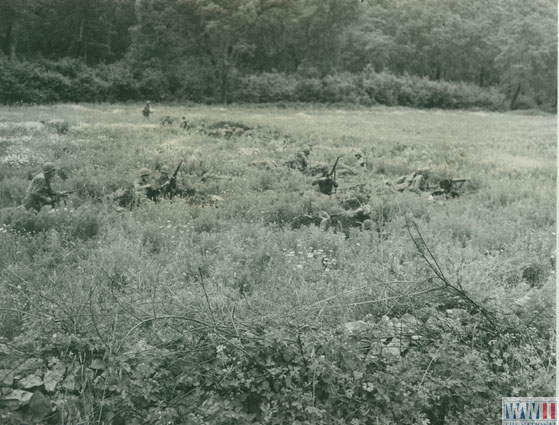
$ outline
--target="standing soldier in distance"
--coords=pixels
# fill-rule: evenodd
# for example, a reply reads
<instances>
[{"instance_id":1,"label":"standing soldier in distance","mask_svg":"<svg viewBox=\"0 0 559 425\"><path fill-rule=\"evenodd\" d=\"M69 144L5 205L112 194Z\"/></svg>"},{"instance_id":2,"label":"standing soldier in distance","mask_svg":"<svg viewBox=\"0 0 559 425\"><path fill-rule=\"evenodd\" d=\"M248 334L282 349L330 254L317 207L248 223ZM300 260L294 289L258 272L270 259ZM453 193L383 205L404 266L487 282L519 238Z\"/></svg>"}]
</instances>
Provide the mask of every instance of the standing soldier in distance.
<instances>
[{"instance_id":1,"label":"standing soldier in distance","mask_svg":"<svg viewBox=\"0 0 559 425\"><path fill-rule=\"evenodd\" d=\"M151 113L150 105L150 101L147 101L146 104L143 109L142 113L145 119L149 120L149 116Z\"/></svg>"},{"instance_id":2,"label":"standing soldier in distance","mask_svg":"<svg viewBox=\"0 0 559 425\"><path fill-rule=\"evenodd\" d=\"M26 195L23 201L23 206L27 209L34 208L38 213L43 205L53 205L57 197L61 194L51 189L50 183L54 177L56 172L55 165L51 162L46 162L42 167L42 172L34 176L29 185L26 192Z\"/></svg>"}]
</instances>

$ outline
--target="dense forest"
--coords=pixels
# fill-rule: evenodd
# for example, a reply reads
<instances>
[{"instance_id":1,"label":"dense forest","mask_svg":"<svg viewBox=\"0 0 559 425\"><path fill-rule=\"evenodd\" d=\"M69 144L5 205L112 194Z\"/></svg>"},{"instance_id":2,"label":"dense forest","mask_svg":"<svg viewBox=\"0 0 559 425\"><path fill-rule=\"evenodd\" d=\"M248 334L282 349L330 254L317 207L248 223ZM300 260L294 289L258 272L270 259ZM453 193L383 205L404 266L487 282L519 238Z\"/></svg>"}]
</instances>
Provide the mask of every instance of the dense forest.
<instances>
[{"instance_id":1,"label":"dense forest","mask_svg":"<svg viewBox=\"0 0 559 425\"><path fill-rule=\"evenodd\" d=\"M483 0L279 0L3 0L0 6L0 102L117 101L149 99L157 101L188 100L198 102L277 102L292 101L400 105L421 107L556 108L557 36L557 10L555 1Z\"/></svg>"}]
</instances>

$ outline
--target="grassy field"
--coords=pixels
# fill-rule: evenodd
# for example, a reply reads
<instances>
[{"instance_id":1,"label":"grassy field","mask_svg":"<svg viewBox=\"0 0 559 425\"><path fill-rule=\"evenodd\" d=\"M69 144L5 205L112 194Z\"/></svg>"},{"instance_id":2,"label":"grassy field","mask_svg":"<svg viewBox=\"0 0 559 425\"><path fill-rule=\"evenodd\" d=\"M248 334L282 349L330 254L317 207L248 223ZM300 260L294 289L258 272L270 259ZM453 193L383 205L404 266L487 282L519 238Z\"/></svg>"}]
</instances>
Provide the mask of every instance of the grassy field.
<instances>
[{"instance_id":1,"label":"grassy field","mask_svg":"<svg viewBox=\"0 0 559 425\"><path fill-rule=\"evenodd\" d=\"M550 396L554 393L555 365L556 116L460 111L426 111L400 108L342 109L319 107L188 107L156 105L150 121L142 120L141 105L84 105L0 108L0 265L1 269L0 350L6 347L0 369L15 376L8 387L41 392L50 407L41 414L21 399L19 408L8 409L0 396L0 417L8 423L26 423L32 414L48 423L129 424L215 423L440 424L497 423L503 396ZM113 191L131 186L140 168L175 167L183 159L178 182L212 202L178 198L131 208L121 208L110 198ZM59 171L54 189L78 189L61 208L33 213L18 210L30 177L44 161L55 161ZM292 226L297 216L341 213L343 202L358 195L367 196L373 230L322 231L318 226ZM432 179L469 178L457 199L396 192L385 182L428 166ZM310 185L313 177L282 165L305 147L311 147L310 164L332 164L340 156L339 187L335 196L322 195ZM232 135L222 128L221 120L251 128ZM17 382L32 373L43 381L29 388ZM40 359L37 367L26 369L12 359ZM172 126L160 126L159 119L167 115L178 119ZM358 167L353 153L362 153L368 166ZM193 128L183 131L177 123L184 115ZM53 119L65 120L69 129L56 129Z\"/></svg>"}]
</instances>

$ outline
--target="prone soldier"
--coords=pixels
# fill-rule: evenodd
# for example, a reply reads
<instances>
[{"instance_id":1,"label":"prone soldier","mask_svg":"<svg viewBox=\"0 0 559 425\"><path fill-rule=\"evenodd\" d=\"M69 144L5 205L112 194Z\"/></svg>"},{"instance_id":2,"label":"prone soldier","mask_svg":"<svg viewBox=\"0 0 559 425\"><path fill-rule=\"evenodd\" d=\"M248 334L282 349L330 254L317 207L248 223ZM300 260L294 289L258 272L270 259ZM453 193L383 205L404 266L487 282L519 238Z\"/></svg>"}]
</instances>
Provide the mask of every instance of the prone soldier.
<instances>
[{"instance_id":1,"label":"prone soldier","mask_svg":"<svg viewBox=\"0 0 559 425\"><path fill-rule=\"evenodd\" d=\"M357 162L360 167L367 167L367 163L360 152L357 152L353 154Z\"/></svg>"},{"instance_id":2,"label":"prone soldier","mask_svg":"<svg viewBox=\"0 0 559 425\"><path fill-rule=\"evenodd\" d=\"M174 118L168 115L160 119L161 126L164 126L169 125L167 126L172 126L175 120L174 119Z\"/></svg>"}]
</instances>

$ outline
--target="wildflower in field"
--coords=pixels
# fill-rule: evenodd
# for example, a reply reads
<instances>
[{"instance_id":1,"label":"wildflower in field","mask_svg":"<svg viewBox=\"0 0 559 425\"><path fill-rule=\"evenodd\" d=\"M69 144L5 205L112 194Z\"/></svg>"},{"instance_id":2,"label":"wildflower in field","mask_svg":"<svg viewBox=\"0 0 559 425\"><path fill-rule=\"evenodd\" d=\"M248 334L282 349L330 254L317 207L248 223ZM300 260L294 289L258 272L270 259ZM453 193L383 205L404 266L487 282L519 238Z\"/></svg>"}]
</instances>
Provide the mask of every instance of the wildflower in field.
<instances>
[{"instance_id":1,"label":"wildflower in field","mask_svg":"<svg viewBox=\"0 0 559 425\"><path fill-rule=\"evenodd\" d=\"M368 392L373 392L374 390L374 385L370 382L365 382L367 383L363 383L362 387L363 389L364 390Z\"/></svg>"}]
</instances>

